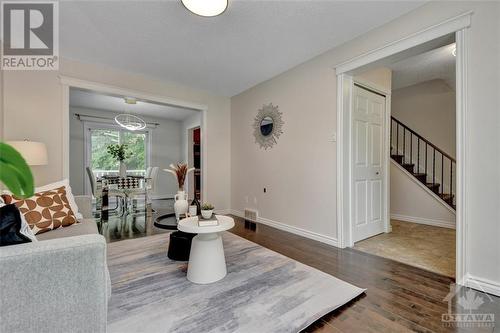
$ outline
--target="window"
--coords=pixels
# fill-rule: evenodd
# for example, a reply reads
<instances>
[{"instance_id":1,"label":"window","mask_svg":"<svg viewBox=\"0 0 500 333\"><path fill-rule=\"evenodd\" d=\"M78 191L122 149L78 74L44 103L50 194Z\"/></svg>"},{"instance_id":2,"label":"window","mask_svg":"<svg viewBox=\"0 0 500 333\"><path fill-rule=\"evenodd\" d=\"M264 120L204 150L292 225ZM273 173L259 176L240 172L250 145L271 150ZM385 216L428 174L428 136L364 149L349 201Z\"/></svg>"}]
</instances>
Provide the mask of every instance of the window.
<instances>
[{"instance_id":1,"label":"window","mask_svg":"<svg viewBox=\"0 0 500 333\"><path fill-rule=\"evenodd\" d=\"M108 174L117 174L119 171L119 162L107 153L107 147L112 144L127 144L129 150L133 154L124 162L127 166L127 174L144 175L146 169L148 165L148 158L150 149L149 144L149 131L142 131L132 132L110 124L86 124L86 133L88 133L85 139L86 149L86 166L90 167L95 175L99 177Z\"/></svg>"}]
</instances>

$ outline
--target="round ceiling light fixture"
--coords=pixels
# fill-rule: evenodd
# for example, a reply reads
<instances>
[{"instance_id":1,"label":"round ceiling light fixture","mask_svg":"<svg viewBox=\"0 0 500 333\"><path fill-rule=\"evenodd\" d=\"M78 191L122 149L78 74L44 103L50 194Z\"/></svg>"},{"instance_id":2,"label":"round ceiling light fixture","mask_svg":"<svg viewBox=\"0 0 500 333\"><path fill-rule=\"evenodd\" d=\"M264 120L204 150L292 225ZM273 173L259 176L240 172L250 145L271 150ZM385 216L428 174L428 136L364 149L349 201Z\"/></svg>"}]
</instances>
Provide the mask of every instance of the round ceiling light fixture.
<instances>
[{"instance_id":1,"label":"round ceiling light fixture","mask_svg":"<svg viewBox=\"0 0 500 333\"><path fill-rule=\"evenodd\" d=\"M212 17L217 16L223 13L227 9L228 5L228 0L181 0L182 3L188 10L197 15L205 17Z\"/></svg>"},{"instance_id":2,"label":"round ceiling light fixture","mask_svg":"<svg viewBox=\"0 0 500 333\"><path fill-rule=\"evenodd\" d=\"M120 114L115 117L115 122L124 128L131 131L135 131L143 129L147 126L144 120L136 116L129 114Z\"/></svg>"}]
</instances>

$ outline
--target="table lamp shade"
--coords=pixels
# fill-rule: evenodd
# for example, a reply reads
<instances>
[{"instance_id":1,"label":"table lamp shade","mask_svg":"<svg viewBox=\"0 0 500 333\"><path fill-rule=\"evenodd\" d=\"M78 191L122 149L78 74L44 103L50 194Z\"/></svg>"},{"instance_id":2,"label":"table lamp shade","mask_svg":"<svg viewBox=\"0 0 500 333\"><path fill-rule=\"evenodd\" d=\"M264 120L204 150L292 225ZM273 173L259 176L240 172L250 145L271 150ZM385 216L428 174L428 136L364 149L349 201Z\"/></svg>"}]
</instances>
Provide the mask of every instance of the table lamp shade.
<instances>
[{"instance_id":1,"label":"table lamp shade","mask_svg":"<svg viewBox=\"0 0 500 333\"><path fill-rule=\"evenodd\" d=\"M48 165L48 159L46 146L44 143L32 141L24 140L26 141L8 141L7 143L16 149L23 157L28 165L34 166L39 165Z\"/></svg>"}]
</instances>

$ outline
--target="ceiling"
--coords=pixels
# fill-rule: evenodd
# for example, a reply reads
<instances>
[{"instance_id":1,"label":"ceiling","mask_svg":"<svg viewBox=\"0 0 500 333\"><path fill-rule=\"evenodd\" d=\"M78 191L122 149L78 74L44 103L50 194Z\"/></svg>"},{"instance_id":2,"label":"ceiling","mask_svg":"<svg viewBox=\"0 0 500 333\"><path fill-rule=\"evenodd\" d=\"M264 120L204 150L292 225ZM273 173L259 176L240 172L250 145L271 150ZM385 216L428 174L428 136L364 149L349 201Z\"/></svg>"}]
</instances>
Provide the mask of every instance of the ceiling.
<instances>
[{"instance_id":1,"label":"ceiling","mask_svg":"<svg viewBox=\"0 0 500 333\"><path fill-rule=\"evenodd\" d=\"M455 57L452 53L456 43L452 43L399 61L387 66L392 69L392 89L394 90L430 80L441 79L445 81L450 88L455 89Z\"/></svg>"},{"instance_id":2,"label":"ceiling","mask_svg":"<svg viewBox=\"0 0 500 333\"><path fill-rule=\"evenodd\" d=\"M117 113L131 113L138 116L151 117L178 121L182 121L190 116L194 114L199 114L199 111L169 106L160 104L156 104L145 101L137 101L137 105L125 104L123 96L115 96L105 95L90 91L75 89L70 89L70 106L77 107L95 109Z\"/></svg>"},{"instance_id":3,"label":"ceiling","mask_svg":"<svg viewBox=\"0 0 500 333\"><path fill-rule=\"evenodd\" d=\"M211 18L203 18L192 14L185 9L179 0L160 1L122 1L118 6L116 1L60 1L60 52L63 57L120 68L128 71L175 82L226 96L233 96L292 67L385 23L423 4L424 1L281 1L232 0L225 14Z\"/></svg>"}]
</instances>

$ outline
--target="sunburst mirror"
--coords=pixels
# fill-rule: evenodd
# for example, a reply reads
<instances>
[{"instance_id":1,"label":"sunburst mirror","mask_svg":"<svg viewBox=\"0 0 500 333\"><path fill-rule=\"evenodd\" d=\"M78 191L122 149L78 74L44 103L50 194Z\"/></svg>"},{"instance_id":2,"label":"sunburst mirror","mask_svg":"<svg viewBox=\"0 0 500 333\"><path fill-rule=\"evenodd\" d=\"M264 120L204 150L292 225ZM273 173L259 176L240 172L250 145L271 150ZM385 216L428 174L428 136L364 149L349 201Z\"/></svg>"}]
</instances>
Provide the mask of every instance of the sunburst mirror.
<instances>
[{"instance_id":1,"label":"sunburst mirror","mask_svg":"<svg viewBox=\"0 0 500 333\"><path fill-rule=\"evenodd\" d=\"M284 122L282 119L282 114L279 110L278 106L275 106L271 103L267 105L264 105L260 110L259 108L257 115L254 119L254 123L253 124L255 141L261 146L259 147L265 149L272 148L276 144L278 139L283 132L282 129Z\"/></svg>"}]
</instances>

